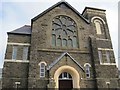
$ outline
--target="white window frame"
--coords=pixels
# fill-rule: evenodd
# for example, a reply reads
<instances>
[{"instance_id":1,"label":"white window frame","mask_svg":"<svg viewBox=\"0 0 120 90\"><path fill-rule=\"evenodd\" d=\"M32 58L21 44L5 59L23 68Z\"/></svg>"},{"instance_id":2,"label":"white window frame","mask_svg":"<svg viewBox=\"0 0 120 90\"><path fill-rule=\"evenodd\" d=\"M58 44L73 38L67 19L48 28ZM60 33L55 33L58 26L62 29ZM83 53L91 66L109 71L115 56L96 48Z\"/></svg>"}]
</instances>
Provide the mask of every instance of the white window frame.
<instances>
[{"instance_id":1,"label":"white window frame","mask_svg":"<svg viewBox=\"0 0 120 90\"><path fill-rule=\"evenodd\" d=\"M110 60L110 56L109 52L112 51L113 51L113 49L105 48L98 48L98 54L101 66L102 65L116 65L116 63L111 63ZM102 58L102 54L103 56L102 52L104 49L105 53L104 55L106 56L107 62L108 63L103 63ZM100 52L101 52L101 53L100 54Z\"/></svg>"},{"instance_id":2,"label":"white window frame","mask_svg":"<svg viewBox=\"0 0 120 90\"><path fill-rule=\"evenodd\" d=\"M44 78L45 76L45 71L46 73L45 69L47 64L45 62L41 62L39 63L40 69L40 78ZM44 64L44 67L42 67L42 64ZM42 72L42 70L43 70L43 71ZM42 76L42 74L43 74L43 75Z\"/></svg>"},{"instance_id":3,"label":"white window frame","mask_svg":"<svg viewBox=\"0 0 120 90\"><path fill-rule=\"evenodd\" d=\"M84 65L85 69L86 78L90 78L90 69L91 65L89 63L85 63ZM87 66L88 66L88 67L87 68ZM88 72L87 73L87 71L88 71Z\"/></svg>"}]
</instances>

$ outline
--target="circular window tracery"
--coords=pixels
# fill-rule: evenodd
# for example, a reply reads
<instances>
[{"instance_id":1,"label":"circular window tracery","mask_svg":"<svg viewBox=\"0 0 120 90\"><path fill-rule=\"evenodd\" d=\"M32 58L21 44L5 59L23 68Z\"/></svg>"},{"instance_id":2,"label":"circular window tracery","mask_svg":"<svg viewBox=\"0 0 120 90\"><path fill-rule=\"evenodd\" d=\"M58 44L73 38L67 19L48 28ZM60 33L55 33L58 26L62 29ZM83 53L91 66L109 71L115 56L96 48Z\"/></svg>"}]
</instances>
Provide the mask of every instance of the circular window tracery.
<instances>
[{"instance_id":1,"label":"circular window tracery","mask_svg":"<svg viewBox=\"0 0 120 90\"><path fill-rule=\"evenodd\" d=\"M73 19L70 18L70 17L62 15L55 17L52 22L52 46L56 46L69 47L78 47L77 42L77 26Z\"/></svg>"}]
</instances>

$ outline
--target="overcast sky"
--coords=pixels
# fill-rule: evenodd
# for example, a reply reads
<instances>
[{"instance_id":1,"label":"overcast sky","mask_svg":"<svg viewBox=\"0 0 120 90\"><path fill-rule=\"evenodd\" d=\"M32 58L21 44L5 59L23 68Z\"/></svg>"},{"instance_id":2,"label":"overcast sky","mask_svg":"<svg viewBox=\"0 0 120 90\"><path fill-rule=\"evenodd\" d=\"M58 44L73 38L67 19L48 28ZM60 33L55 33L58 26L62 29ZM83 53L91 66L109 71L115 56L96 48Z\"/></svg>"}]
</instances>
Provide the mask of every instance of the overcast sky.
<instances>
[{"instance_id":1,"label":"overcast sky","mask_svg":"<svg viewBox=\"0 0 120 90\"><path fill-rule=\"evenodd\" d=\"M39 14L48 8L60 1L60 0L26 0L2 0L2 2L0 2L0 67L3 67L4 57L6 48L7 40L7 32L14 30L22 26L26 25L30 25L31 23L31 19ZM65 0L74 7L78 12L82 13L82 12L86 6L89 7L93 7L103 9L107 10L106 11L106 15L110 32L111 37L114 51L117 64L118 66L118 1L120 0L98 0L100 1L94 0ZM120 65L120 62L119 63Z\"/></svg>"}]
</instances>

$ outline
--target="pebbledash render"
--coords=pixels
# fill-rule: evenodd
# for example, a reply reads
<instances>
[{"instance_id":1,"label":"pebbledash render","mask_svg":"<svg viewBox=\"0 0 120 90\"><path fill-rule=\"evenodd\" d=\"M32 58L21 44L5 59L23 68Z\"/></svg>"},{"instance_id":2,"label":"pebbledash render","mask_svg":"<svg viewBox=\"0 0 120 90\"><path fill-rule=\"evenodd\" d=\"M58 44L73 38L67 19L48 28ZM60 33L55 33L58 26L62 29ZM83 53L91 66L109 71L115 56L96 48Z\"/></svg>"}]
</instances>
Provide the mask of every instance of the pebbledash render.
<instances>
[{"instance_id":1,"label":"pebbledash render","mask_svg":"<svg viewBox=\"0 0 120 90\"><path fill-rule=\"evenodd\" d=\"M78 89L83 88L94 88L95 90L101 88L116 88L116 89L120 87L120 80L118 77L118 70L116 66L115 60L114 53L112 46L109 30L106 18L105 10L96 8L86 7L81 14L69 4L65 1L61 1L46 10L37 16L31 19L31 25L25 25L13 31L7 33L8 35L8 40L3 69L2 80L2 88L23 88L28 89L35 88L39 89L58 88L60 90L63 88L67 88L71 89L74 88Z\"/></svg>"}]
</instances>

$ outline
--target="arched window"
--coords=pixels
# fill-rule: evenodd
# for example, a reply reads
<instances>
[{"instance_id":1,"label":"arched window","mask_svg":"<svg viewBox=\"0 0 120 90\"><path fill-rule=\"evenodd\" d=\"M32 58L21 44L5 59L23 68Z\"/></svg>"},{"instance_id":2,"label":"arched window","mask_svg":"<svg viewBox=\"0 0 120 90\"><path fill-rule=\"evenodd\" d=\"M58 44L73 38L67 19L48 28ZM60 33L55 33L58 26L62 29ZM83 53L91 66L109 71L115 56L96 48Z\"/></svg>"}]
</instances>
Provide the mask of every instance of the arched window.
<instances>
[{"instance_id":1,"label":"arched window","mask_svg":"<svg viewBox=\"0 0 120 90\"><path fill-rule=\"evenodd\" d=\"M74 20L67 16L62 15L58 15L60 16L55 17L52 22L52 46L65 47L71 47L78 48L78 44L77 46L78 42L77 44L78 39L77 32L77 26Z\"/></svg>"},{"instance_id":2,"label":"arched window","mask_svg":"<svg viewBox=\"0 0 120 90\"><path fill-rule=\"evenodd\" d=\"M88 63L87 62L84 66L85 68L86 78L90 78L90 69L91 65Z\"/></svg>"},{"instance_id":3,"label":"arched window","mask_svg":"<svg viewBox=\"0 0 120 90\"><path fill-rule=\"evenodd\" d=\"M66 79L72 79L72 77L69 73L65 72L64 72L60 74L59 79L63 79L61 80Z\"/></svg>"},{"instance_id":4,"label":"arched window","mask_svg":"<svg viewBox=\"0 0 120 90\"><path fill-rule=\"evenodd\" d=\"M95 26L96 30L96 33L99 34L103 34L105 32L104 28L105 30L104 25L106 24L104 20L100 17L98 16L94 16L93 18L92 16L91 22L93 22Z\"/></svg>"},{"instance_id":5,"label":"arched window","mask_svg":"<svg viewBox=\"0 0 120 90\"><path fill-rule=\"evenodd\" d=\"M94 21L95 25L97 34L102 34L100 21L96 20Z\"/></svg>"},{"instance_id":6,"label":"arched window","mask_svg":"<svg viewBox=\"0 0 120 90\"><path fill-rule=\"evenodd\" d=\"M52 36L52 46L56 46L56 37L54 33Z\"/></svg>"},{"instance_id":7,"label":"arched window","mask_svg":"<svg viewBox=\"0 0 120 90\"><path fill-rule=\"evenodd\" d=\"M61 46L66 47L67 45L67 40L65 39L63 39L62 43L63 41L63 45Z\"/></svg>"},{"instance_id":8,"label":"arched window","mask_svg":"<svg viewBox=\"0 0 120 90\"><path fill-rule=\"evenodd\" d=\"M40 62L39 66L40 64L40 77L45 77L45 71L46 63L44 62Z\"/></svg>"},{"instance_id":9,"label":"arched window","mask_svg":"<svg viewBox=\"0 0 120 90\"><path fill-rule=\"evenodd\" d=\"M71 39L68 39L68 47L73 47L73 43Z\"/></svg>"},{"instance_id":10,"label":"arched window","mask_svg":"<svg viewBox=\"0 0 120 90\"><path fill-rule=\"evenodd\" d=\"M57 46L61 46L61 42L62 42L60 37L59 39L58 37L57 42Z\"/></svg>"}]
</instances>

